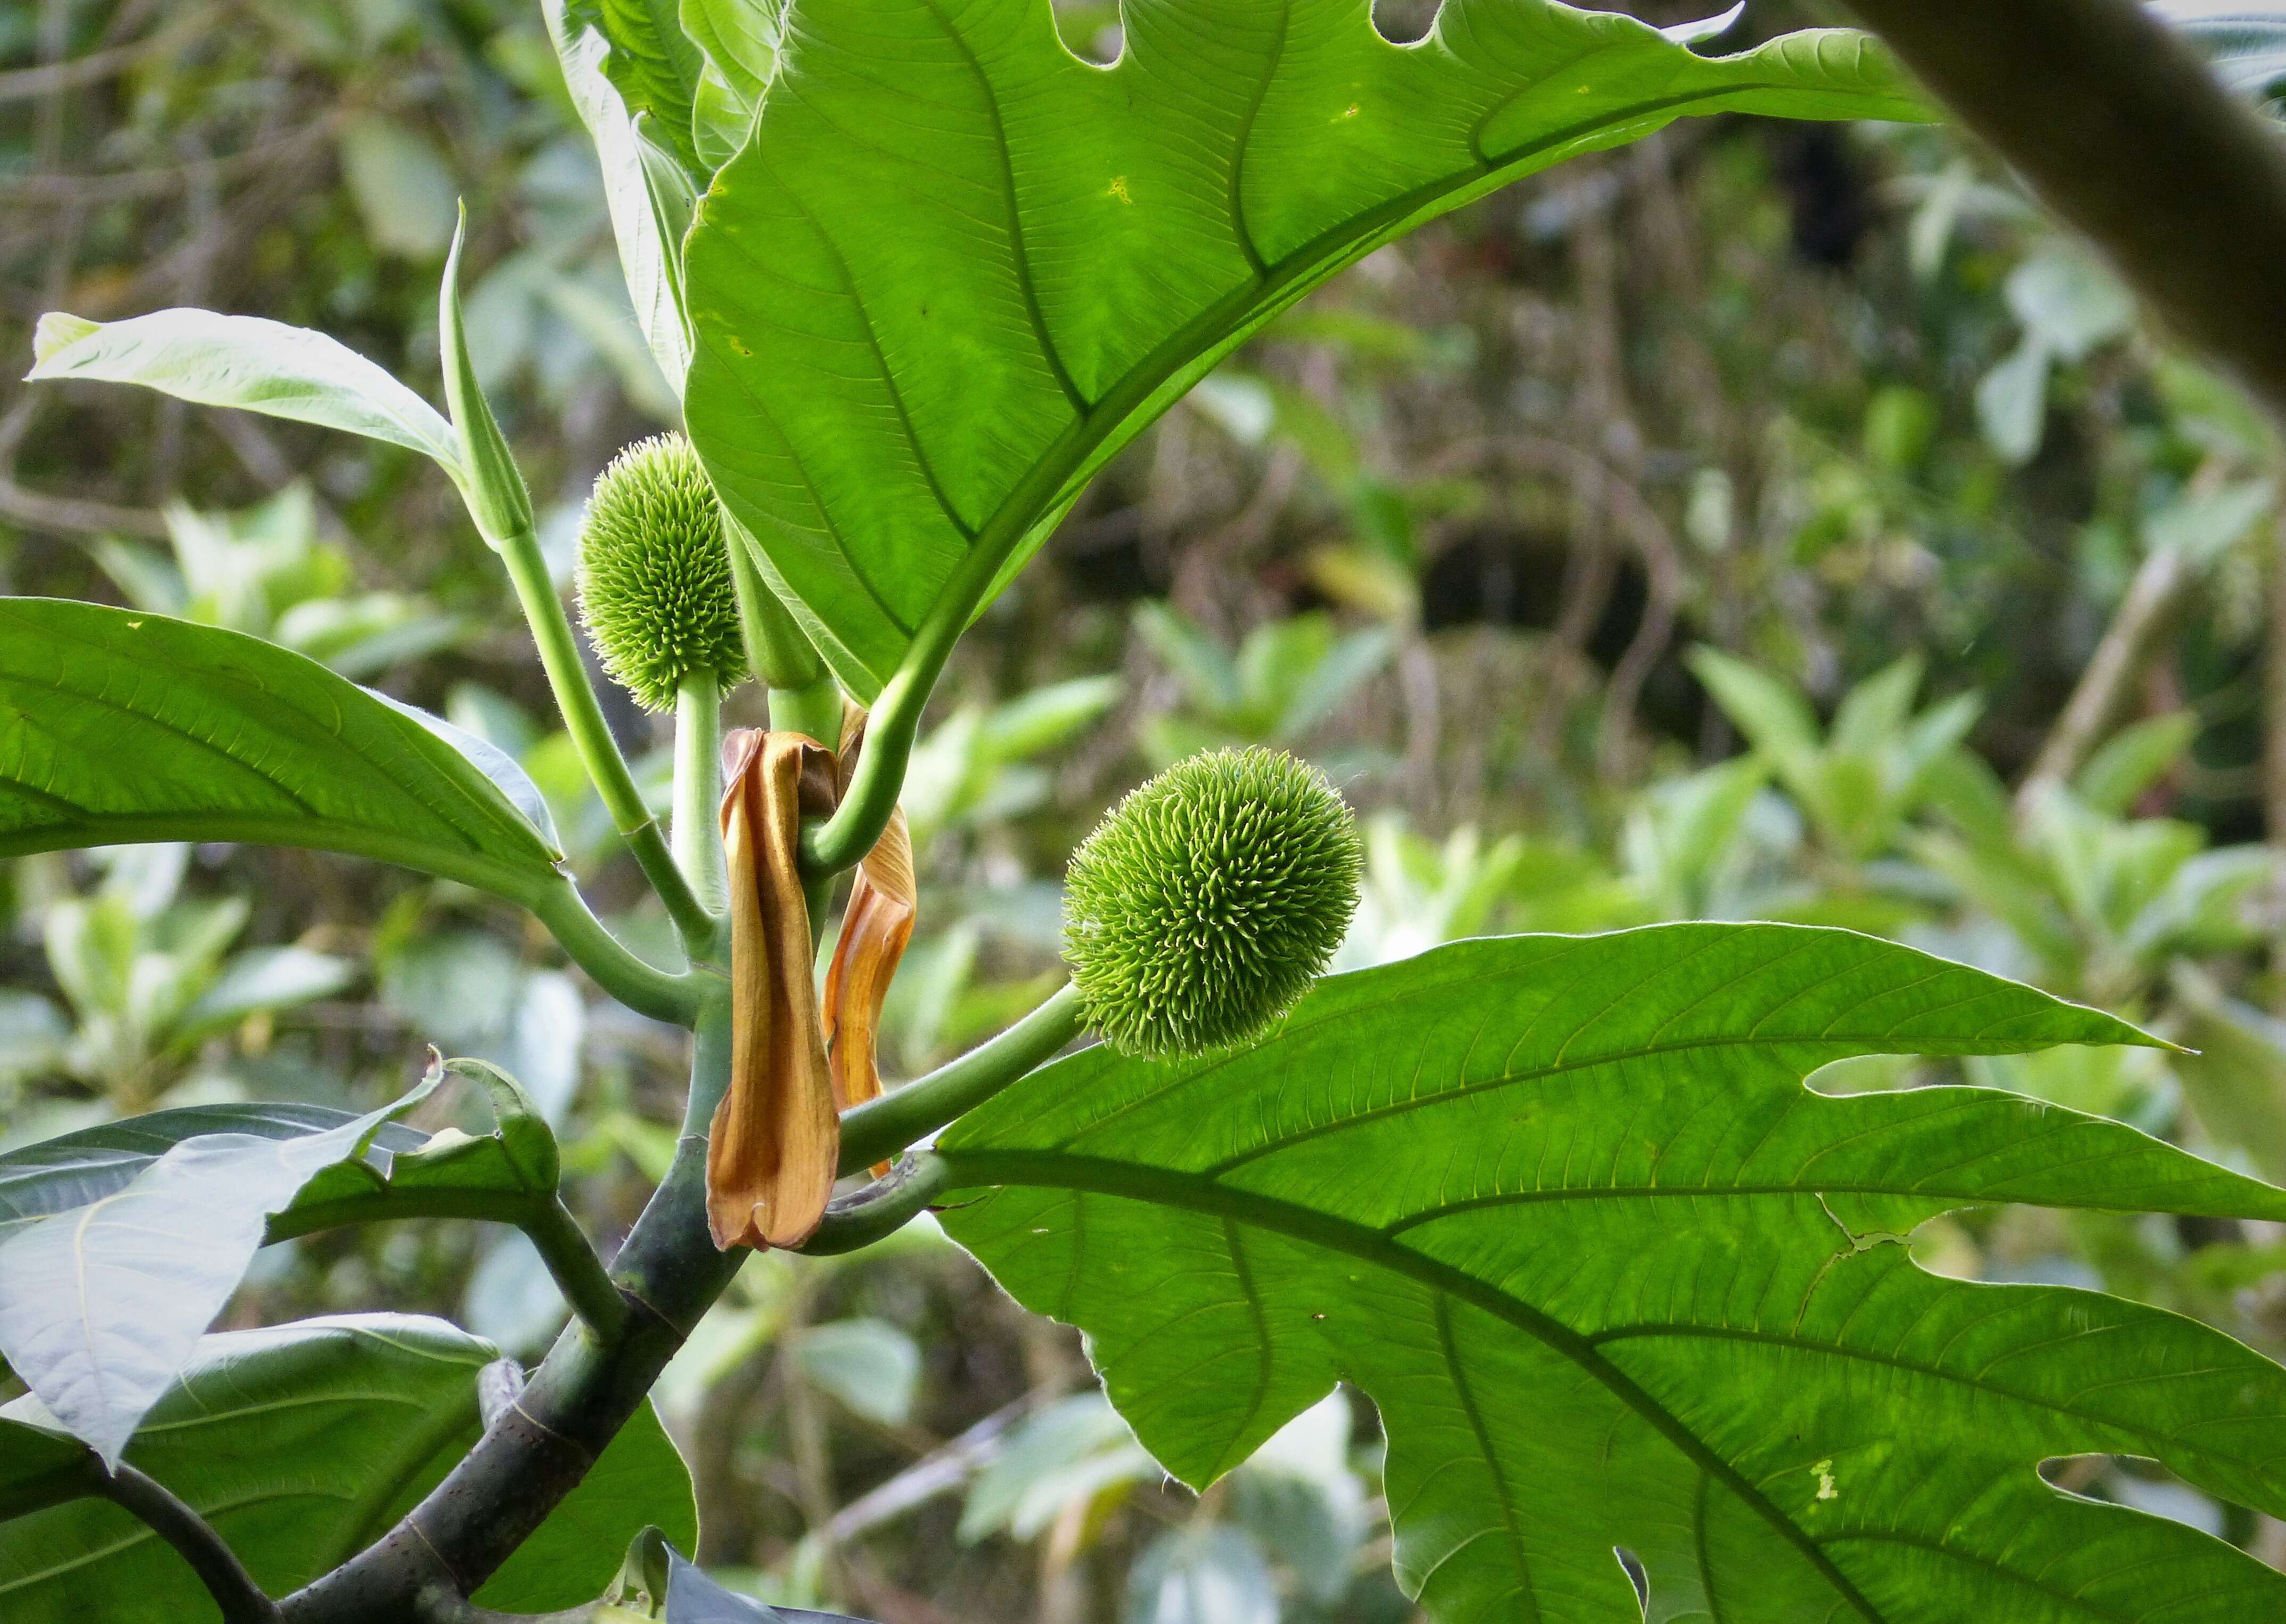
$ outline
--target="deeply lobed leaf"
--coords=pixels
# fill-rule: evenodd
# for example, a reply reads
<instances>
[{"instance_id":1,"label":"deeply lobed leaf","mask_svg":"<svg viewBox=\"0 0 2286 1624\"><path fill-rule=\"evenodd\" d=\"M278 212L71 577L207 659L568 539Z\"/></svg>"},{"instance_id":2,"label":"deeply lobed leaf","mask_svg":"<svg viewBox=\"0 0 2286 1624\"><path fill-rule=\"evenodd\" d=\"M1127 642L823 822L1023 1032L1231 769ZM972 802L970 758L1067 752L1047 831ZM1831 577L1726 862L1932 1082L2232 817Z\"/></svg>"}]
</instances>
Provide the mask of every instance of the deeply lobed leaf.
<instances>
[{"instance_id":1,"label":"deeply lobed leaf","mask_svg":"<svg viewBox=\"0 0 2286 1624\"><path fill-rule=\"evenodd\" d=\"M1650 1578L1651 1619L1920 1624L2242 1620L2286 1606L2286 1578L2184 1526L2057 1494L2036 1472L2043 1458L2088 1452L2148 1455L2208 1491L2278 1514L2286 1502L2286 1372L2203 1325L2089 1292L1942 1280L1916 1268L1898 1236L1945 1208L1983 1201L2280 1219L2286 1195L2116 1125L1997 1092L1949 1087L1829 1099L1801 1086L1814 1068L1853 1054L2014 1054L2055 1044L2142 1041L2122 1023L1966 968L1849 932L1765 925L1675 925L1597 938L1480 940L1322 984L1279 1032L1252 1049L1210 1061L1153 1064L1093 1049L1040 1071L945 1134L938 1149L973 1195L944 1221L1027 1306L1083 1327L1113 1400L1169 1470L1198 1485L1228 1470L1339 1379L1360 1385L1383 1408L1399 1575L1438 1620L1635 1621L1638 1602L1612 1551L1631 1551Z\"/></svg>"},{"instance_id":2,"label":"deeply lobed leaf","mask_svg":"<svg viewBox=\"0 0 2286 1624\"><path fill-rule=\"evenodd\" d=\"M1686 114L1743 111L1821 118L1920 116L1888 61L1855 35L1813 31L1711 59L1631 18L1533 0L1448 0L1426 41L1399 48L1376 33L1368 0L1125 0L1123 57L1108 70L1079 61L1060 41L1049 0L792 0L773 80L752 133L702 200L686 251L696 349L685 398L690 430L719 490L846 686L870 701L925 624L955 632L1040 542L1098 467L1242 338L1344 266L1427 219L1561 159L1631 140Z\"/></svg>"}]
</instances>

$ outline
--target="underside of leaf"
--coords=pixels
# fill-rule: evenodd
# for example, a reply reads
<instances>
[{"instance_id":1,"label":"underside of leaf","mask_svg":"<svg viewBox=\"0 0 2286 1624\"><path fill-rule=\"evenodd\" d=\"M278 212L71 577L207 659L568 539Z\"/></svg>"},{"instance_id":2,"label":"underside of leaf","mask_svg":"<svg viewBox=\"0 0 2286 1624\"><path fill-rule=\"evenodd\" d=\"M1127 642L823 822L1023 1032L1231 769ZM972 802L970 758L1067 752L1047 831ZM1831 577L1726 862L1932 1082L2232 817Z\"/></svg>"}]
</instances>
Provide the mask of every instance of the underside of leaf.
<instances>
[{"instance_id":1,"label":"underside of leaf","mask_svg":"<svg viewBox=\"0 0 2286 1624\"><path fill-rule=\"evenodd\" d=\"M1817 118L1919 117L1888 61L1855 34L1813 31L1711 59L1629 17L1528 0L1448 0L1426 40L1400 48L1375 31L1368 0L1125 0L1123 56L1108 69L1080 61L1060 41L1049 0L793 0L775 77L751 135L702 201L686 255L698 346L686 397L690 430L726 504L759 542L763 564L850 691L869 701L924 625L956 631L1039 544L1101 464L1247 334L1344 266L1427 219L1570 156L1626 142L1687 114L1743 111Z\"/></svg>"}]
</instances>

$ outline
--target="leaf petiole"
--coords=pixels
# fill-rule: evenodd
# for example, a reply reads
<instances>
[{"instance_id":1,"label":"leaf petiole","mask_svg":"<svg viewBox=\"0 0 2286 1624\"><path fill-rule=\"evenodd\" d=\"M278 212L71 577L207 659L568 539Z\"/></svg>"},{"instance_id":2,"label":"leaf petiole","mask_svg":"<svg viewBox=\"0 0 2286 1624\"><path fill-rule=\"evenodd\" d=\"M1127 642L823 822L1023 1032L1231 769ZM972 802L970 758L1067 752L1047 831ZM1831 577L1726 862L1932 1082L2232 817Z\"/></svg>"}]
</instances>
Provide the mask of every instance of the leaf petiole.
<instances>
[{"instance_id":1,"label":"leaf petiole","mask_svg":"<svg viewBox=\"0 0 2286 1624\"><path fill-rule=\"evenodd\" d=\"M91 1490L142 1521L185 1559L214 1600L225 1624L272 1624L280 1616L276 1604L259 1589L236 1555L203 1518L159 1482L125 1463L108 1472L91 1455Z\"/></svg>"},{"instance_id":2,"label":"leaf petiole","mask_svg":"<svg viewBox=\"0 0 2286 1624\"><path fill-rule=\"evenodd\" d=\"M676 702L672 836L673 854L700 906L711 915L718 915L728 901L728 885L719 812L722 791L720 756L721 730L720 684L710 673L693 673L680 685Z\"/></svg>"},{"instance_id":3,"label":"leaf petiole","mask_svg":"<svg viewBox=\"0 0 2286 1624\"><path fill-rule=\"evenodd\" d=\"M705 969L674 973L658 969L631 952L596 919L568 875L559 884L529 900L527 904L569 957L604 991L638 1014L688 1028L694 1024L706 986L720 978ZM670 872L682 880L655 821L646 826ZM701 947L711 946L713 926L709 919ZM631 840L640 857L648 848Z\"/></svg>"},{"instance_id":4,"label":"leaf petiole","mask_svg":"<svg viewBox=\"0 0 2286 1624\"><path fill-rule=\"evenodd\" d=\"M466 474L461 488L469 512L485 540L502 557L574 747L614 823L673 919L686 952L695 961L708 953L715 925L676 863L608 726L579 654L574 633L538 543L527 490L482 392L467 349L457 284L459 233L439 287L439 336L447 397Z\"/></svg>"},{"instance_id":5,"label":"leaf petiole","mask_svg":"<svg viewBox=\"0 0 2286 1624\"><path fill-rule=\"evenodd\" d=\"M935 1200L951 1182L949 1165L931 1152L903 1157L887 1175L830 1204L816 1233L795 1250L808 1256L836 1256L866 1248L895 1234Z\"/></svg>"},{"instance_id":6,"label":"leaf petiole","mask_svg":"<svg viewBox=\"0 0 2286 1624\"><path fill-rule=\"evenodd\" d=\"M910 1084L849 1110L841 1117L840 1171L846 1174L894 1156L981 1103L1047 1061L1084 1030L1084 1018L1078 990L1068 984L1025 1017L976 1048Z\"/></svg>"}]
</instances>

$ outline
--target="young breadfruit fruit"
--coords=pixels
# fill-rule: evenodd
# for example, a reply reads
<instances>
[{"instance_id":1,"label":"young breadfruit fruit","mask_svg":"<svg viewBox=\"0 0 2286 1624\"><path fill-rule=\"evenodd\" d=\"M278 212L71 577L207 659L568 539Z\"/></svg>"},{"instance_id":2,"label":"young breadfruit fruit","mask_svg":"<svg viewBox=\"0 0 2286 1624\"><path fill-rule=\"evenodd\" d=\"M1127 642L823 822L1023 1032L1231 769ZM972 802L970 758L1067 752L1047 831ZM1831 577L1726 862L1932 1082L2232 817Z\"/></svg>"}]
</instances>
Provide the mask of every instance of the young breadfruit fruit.
<instances>
[{"instance_id":1,"label":"young breadfruit fruit","mask_svg":"<svg viewBox=\"0 0 2286 1624\"><path fill-rule=\"evenodd\" d=\"M736 597L721 518L713 490L690 443L677 433L639 441L615 458L599 478L580 524L576 577L581 611L605 670L649 710L670 710L683 680L708 675L728 684L743 673L745 661Z\"/></svg>"},{"instance_id":2,"label":"young breadfruit fruit","mask_svg":"<svg viewBox=\"0 0 2286 1624\"><path fill-rule=\"evenodd\" d=\"M1256 748L1201 754L1181 762L1127 796L1078 849L1069 865L1065 898L1064 952L1091 1024L1115 1050L1143 1056L1186 1055L1231 1046L1257 1037L1290 1007L1323 968L1344 935L1359 898L1362 846L1350 811L1322 773L1282 752Z\"/></svg>"}]
</instances>

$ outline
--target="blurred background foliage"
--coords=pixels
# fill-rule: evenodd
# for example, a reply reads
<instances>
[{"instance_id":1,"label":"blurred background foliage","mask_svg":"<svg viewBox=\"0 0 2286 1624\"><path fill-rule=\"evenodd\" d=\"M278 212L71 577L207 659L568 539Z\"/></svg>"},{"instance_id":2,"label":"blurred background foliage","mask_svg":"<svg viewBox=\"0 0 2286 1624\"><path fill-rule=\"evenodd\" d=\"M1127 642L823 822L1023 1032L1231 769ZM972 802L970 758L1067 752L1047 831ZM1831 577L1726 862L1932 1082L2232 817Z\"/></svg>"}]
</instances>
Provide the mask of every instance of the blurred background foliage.
<instances>
[{"instance_id":1,"label":"blurred background foliage","mask_svg":"<svg viewBox=\"0 0 2286 1624\"><path fill-rule=\"evenodd\" d=\"M1905 939L2122 1012L2187 1047L1941 1064L1861 1061L1820 1077L1836 1090L1964 1080L2016 1087L2286 1179L2286 1003L2278 852L2286 835L2286 575L2276 567L2279 450L2231 388L2148 332L2117 283L1946 131L1708 121L1561 169L1378 252L1236 357L1115 466L956 657L905 792L926 873L919 938L893 993L886 1059L908 1077L1002 1026L1052 989L1060 860L1108 804L1147 773L1202 747L1266 741L1323 764L1366 820L1369 873L1345 969L1488 930L1591 930L1689 917L1815 920ZM672 409L619 289L596 177L531 0L11 0L0 16L0 353L24 360L41 310L106 318L189 303L320 326L434 392L435 286L458 200L469 203L471 341L540 494L559 564L594 473ZM1336 1393L1202 1499L1171 1489L1097 1394L1075 1337L1019 1314L925 1224L856 1260L757 1257L670 1371L658 1397L699 1478L710 1567L771 1599L841 1603L895 1624L989 1619L1177 1624L1399 1620L1371 1410ZM0 863L0 1144L165 1103L249 1096L376 1102L413 1078L430 1041L510 1068L557 1121L583 1220L610 1239L671 1155L677 1037L595 996L510 909L461 888L299 852L170 846ZM524 761L616 923L669 950L573 761L497 569L433 468L390 449L125 390L0 387L0 591L92 597L258 632L452 719ZM2029 1214L1943 1220L1915 1241L1927 1267L1993 1280L2069 1280L2158 1301L2286 1354L2286 1236L2266 1225ZM564 1312L520 1241L435 1223L313 1239L270 1251L231 1322L382 1304L453 1314L516 1353L541 1347ZM2286 1561L2286 1531L2116 1461L2061 1464L2059 1483L2186 1518ZM1115 7L1060 9L1076 50L1116 49ZM663 797L662 739L624 702L613 717ZM1777 0L1753 8L1739 40L1820 16ZM1432 7L1383 0L1385 32L1417 35Z\"/></svg>"}]
</instances>

